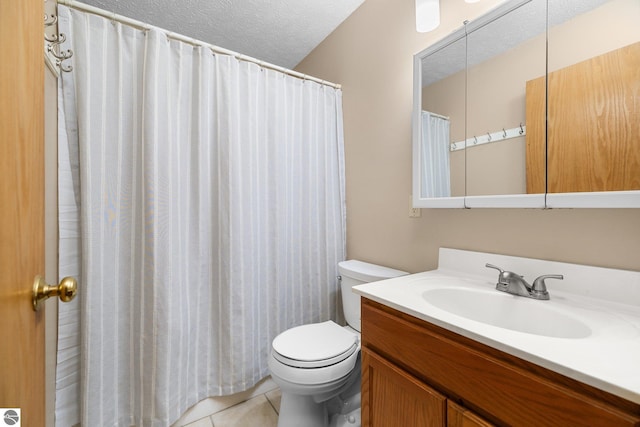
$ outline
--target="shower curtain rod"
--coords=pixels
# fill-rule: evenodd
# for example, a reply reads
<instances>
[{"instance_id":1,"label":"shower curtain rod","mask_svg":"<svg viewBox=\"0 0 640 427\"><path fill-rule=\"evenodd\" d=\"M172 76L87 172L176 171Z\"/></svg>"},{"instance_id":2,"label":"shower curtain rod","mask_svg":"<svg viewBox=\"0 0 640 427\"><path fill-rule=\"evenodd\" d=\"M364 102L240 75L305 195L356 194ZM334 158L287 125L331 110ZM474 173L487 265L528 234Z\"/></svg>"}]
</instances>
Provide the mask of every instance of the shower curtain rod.
<instances>
[{"instance_id":1,"label":"shower curtain rod","mask_svg":"<svg viewBox=\"0 0 640 427\"><path fill-rule=\"evenodd\" d=\"M58 0L57 3L79 10L93 14L122 23L126 25L144 30L149 30L153 29L163 32L169 38L197 46L205 47L217 53L233 56L239 60L254 63L264 68L268 68L274 70L305 80L311 81L337 89L341 89L341 85L327 81L257 59L237 52L226 49L192 38L176 33L139 21L106 11L102 9L73 0Z\"/></svg>"},{"instance_id":2,"label":"shower curtain rod","mask_svg":"<svg viewBox=\"0 0 640 427\"><path fill-rule=\"evenodd\" d=\"M450 117L446 116L431 112L425 111L428 113L432 116L442 119L446 120L450 120Z\"/></svg>"}]
</instances>

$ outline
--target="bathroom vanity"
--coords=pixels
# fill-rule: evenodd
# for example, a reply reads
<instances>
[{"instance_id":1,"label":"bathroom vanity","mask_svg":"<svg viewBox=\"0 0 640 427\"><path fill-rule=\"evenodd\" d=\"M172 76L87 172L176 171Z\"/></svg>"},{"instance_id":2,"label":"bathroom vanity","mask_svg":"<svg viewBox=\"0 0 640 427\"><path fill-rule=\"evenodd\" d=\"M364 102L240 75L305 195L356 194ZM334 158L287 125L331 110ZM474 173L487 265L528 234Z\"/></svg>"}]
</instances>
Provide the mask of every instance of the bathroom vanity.
<instances>
[{"instance_id":1,"label":"bathroom vanity","mask_svg":"<svg viewBox=\"0 0 640 427\"><path fill-rule=\"evenodd\" d=\"M364 426L488 426L492 425L533 426L640 426L640 273L448 249L441 249L438 270L359 286L353 289L362 297L362 414ZM524 275L530 282L538 275L553 273L564 274L564 281L548 281L550 301L539 301L495 291L494 271L485 271L485 261ZM524 313L524 323L517 313Z\"/></svg>"}]
</instances>

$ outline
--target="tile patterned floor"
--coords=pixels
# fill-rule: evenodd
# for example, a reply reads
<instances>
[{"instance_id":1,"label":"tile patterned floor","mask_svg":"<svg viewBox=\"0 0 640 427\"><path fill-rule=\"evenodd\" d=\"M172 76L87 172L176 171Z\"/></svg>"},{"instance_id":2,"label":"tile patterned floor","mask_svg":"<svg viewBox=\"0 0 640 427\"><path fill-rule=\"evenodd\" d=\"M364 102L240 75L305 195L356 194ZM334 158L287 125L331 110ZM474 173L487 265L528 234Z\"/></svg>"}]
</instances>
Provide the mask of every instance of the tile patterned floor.
<instances>
[{"instance_id":1,"label":"tile patterned floor","mask_svg":"<svg viewBox=\"0 0 640 427\"><path fill-rule=\"evenodd\" d=\"M186 427L276 427L277 425L281 394L279 389L275 389L268 392L216 413L198 420L185 426Z\"/></svg>"}]
</instances>

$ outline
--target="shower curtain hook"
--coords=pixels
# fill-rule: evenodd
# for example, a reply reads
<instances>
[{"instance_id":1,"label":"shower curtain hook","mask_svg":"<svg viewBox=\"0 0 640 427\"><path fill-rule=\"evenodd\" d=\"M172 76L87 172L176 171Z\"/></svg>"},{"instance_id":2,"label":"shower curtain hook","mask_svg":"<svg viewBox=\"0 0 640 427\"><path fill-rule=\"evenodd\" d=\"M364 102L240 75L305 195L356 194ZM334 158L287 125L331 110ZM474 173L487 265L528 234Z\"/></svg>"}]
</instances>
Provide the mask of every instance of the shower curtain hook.
<instances>
[{"instance_id":1,"label":"shower curtain hook","mask_svg":"<svg viewBox=\"0 0 640 427\"><path fill-rule=\"evenodd\" d=\"M44 34L45 46L47 58L50 64L55 67L58 67L60 71L68 72L72 71L73 67L69 65L65 65L62 63L73 56L73 52L71 49L63 50L61 46L66 40L65 34L57 31L57 27L55 33L50 35L45 30ZM58 16L54 14L48 15L44 13L44 28L57 24L58 20Z\"/></svg>"},{"instance_id":2,"label":"shower curtain hook","mask_svg":"<svg viewBox=\"0 0 640 427\"><path fill-rule=\"evenodd\" d=\"M58 42L58 36L55 34L49 36L46 34L45 33L44 38L47 42L52 43Z\"/></svg>"},{"instance_id":3,"label":"shower curtain hook","mask_svg":"<svg viewBox=\"0 0 640 427\"><path fill-rule=\"evenodd\" d=\"M474 136L474 145L476 145L478 141L476 136Z\"/></svg>"},{"instance_id":4,"label":"shower curtain hook","mask_svg":"<svg viewBox=\"0 0 640 427\"><path fill-rule=\"evenodd\" d=\"M488 142L491 142L492 138L490 133L488 132L487 131L488 138Z\"/></svg>"},{"instance_id":5,"label":"shower curtain hook","mask_svg":"<svg viewBox=\"0 0 640 427\"><path fill-rule=\"evenodd\" d=\"M58 19L57 15L52 14L50 15L44 14L44 25L47 26L51 26L56 24L58 20ZM51 21L48 21L48 19L51 19Z\"/></svg>"},{"instance_id":6,"label":"shower curtain hook","mask_svg":"<svg viewBox=\"0 0 640 427\"><path fill-rule=\"evenodd\" d=\"M56 39L52 41L47 39L47 41L50 41L52 45L60 45L66 41L66 37L64 33L59 33L59 35L54 35L53 38Z\"/></svg>"},{"instance_id":7,"label":"shower curtain hook","mask_svg":"<svg viewBox=\"0 0 640 427\"><path fill-rule=\"evenodd\" d=\"M520 122L520 129L519 134L522 135L523 135L524 131L522 122Z\"/></svg>"},{"instance_id":8,"label":"shower curtain hook","mask_svg":"<svg viewBox=\"0 0 640 427\"><path fill-rule=\"evenodd\" d=\"M503 128L503 138L506 138L507 137L507 133L504 127Z\"/></svg>"}]
</instances>

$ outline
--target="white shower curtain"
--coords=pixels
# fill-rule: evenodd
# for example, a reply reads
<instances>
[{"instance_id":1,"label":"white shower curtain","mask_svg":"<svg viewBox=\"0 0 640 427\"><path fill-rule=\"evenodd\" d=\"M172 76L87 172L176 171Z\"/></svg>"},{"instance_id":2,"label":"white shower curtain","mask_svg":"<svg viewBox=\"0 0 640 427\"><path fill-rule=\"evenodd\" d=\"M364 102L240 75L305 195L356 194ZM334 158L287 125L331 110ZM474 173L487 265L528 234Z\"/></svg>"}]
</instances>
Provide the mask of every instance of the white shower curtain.
<instances>
[{"instance_id":1,"label":"white shower curtain","mask_svg":"<svg viewBox=\"0 0 640 427\"><path fill-rule=\"evenodd\" d=\"M268 375L267 361L272 339L280 332L295 325L337 318L337 263L345 258L345 223L342 116L340 91L177 41L156 30L141 31L104 18L59 6L60 22L74 52L73 72L63 75L61 99L68 143L67 176L77 190L63 190L72 206L79 199L81 240L80 321L80 420L83 426L167 426L202 398L243 391ZM58 408L58 425L73 425L73 407ZM72 390L74 386L60 384L63 389ZM59 397L60 405L71 399Z\"/></svg>"},{"instance_id":2,"label":"white shower curtain","mask_svg":"<svg viewBox=\"0 0 640 427\"><path fill-rule=\"evenodd\" d=\"M426 111L422 111L422 121L421 125L422 145L421 152L422 156L421 163L425 169L422 171L421 194L422 197L450 197L451 193L450 186L450 121L447 119L432 113Z\"/></svg>"}]
</instances>

